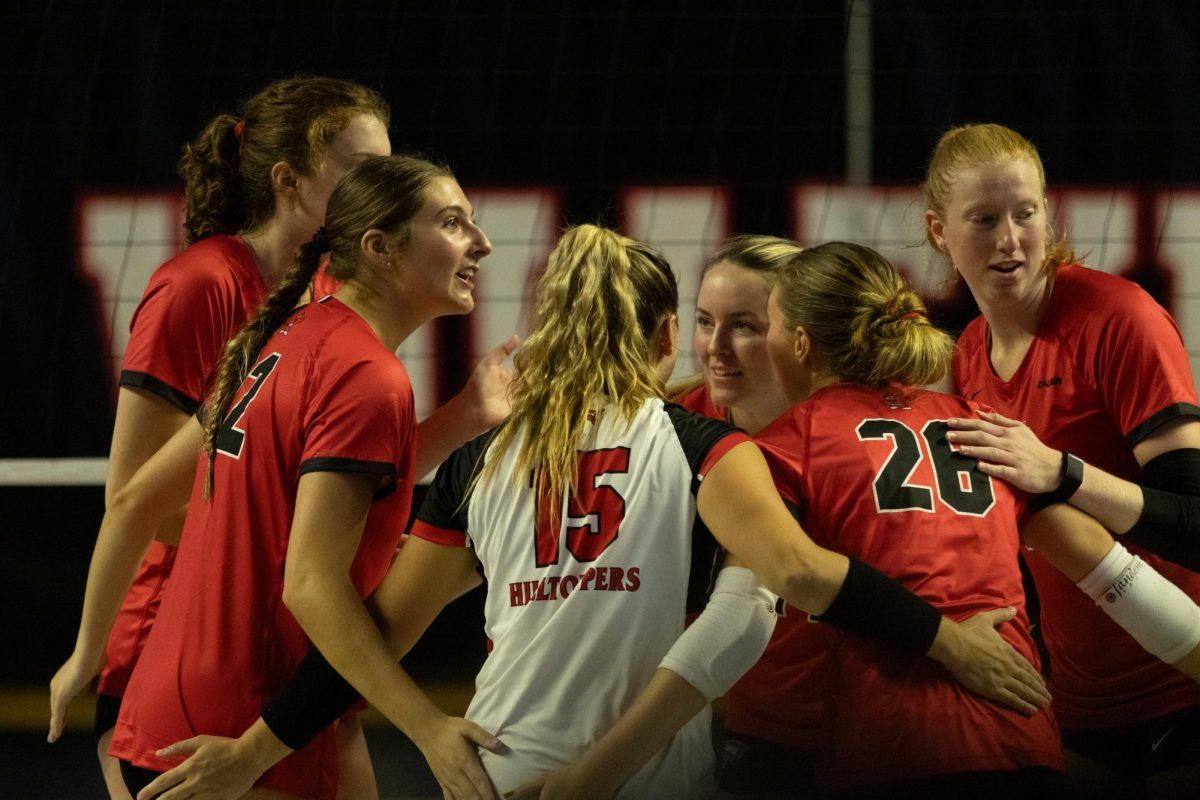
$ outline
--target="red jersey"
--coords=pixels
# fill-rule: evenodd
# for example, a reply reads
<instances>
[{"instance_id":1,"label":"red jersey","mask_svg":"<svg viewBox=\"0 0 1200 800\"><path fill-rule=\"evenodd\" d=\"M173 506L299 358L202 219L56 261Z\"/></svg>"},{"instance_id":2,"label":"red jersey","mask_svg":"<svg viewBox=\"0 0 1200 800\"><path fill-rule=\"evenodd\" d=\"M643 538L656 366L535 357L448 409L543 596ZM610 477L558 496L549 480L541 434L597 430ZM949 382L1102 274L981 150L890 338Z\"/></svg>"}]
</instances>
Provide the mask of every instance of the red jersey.
<instances>
[{"instance_id":1,"label":"red jersey","mask_svg":"<svg viewBox=\"0 0 1200 800\"><path fill-rule=\"evenodd\" d=\"M977 471L976 462L957 453L945 440L945 419L973 411L961 398L914 389L884 390L843 384L824 388L791 409L761 432L757 440L767 456L782 497L799 508L806 532L821 545L854 556L888 574L955 621L1005 605L1018 608L1018 617L999 628L1000 635L1033 664L1038 662L1030 632L1019 568L1017 518L1024 501L1012 488ZM838 632L828 665L826 766L830 783L836 787L878 784L955 772L1063 766L1058 730L1049 711L1027 717L968 692L933 660L900 653L875 642Z\"/></svg>"},{"instance_id":2,"label":"red jersey","mask_svg":"<svg viewBox=\"0 0 1200 800\"><path fill-rule=\"evenodd\" d=\"M141 389L158 395L189 415L195 412L205 392L207 379L226 342L251 317L268 292L252 255L239 236L213 236L196 243L158 268L152 276L131 321L131 333L119 380L120 385ZM176 547L153 540L123 603L107 641L105 666L100 676L99 693L120 696L124 690L153 623L175 558Z\"/></svg>"},{"instance_id":3,"label":"red jersey","mask_svg":"<svg viewBox=\"0 0 1200 800\"><path fill-rule=\"evenodd\" d=\"M819 625L800 609L787 604L785 614L779 617L767 647L760 659L728 692L725 699L725 728L793 747L816 750L821 746L824 699L823 668L826 653L834 640L827 626ZM728 420L728 409L715 405L706 384L678 397L676 402L688 410L715 419Z\"/></svg>"},{"instance_id":4,"label":"red jersey","mask_svg":"<svg viewBox=\"0 0 1200 800\"><path fill-rule=\"evenodd\" d=\"M381 486L368 516L350 576L361 596L369 594L384 575L409 515L414 468L415 422L412 390L402 363L381 344L364 320L334 297L299 308L262 349L259 362L242 385L218 439L212 501L202 497L206 459L202 454L175 567L156 625L127 689L110 753L153 770L167 770L180 760L158 758L154 752L168 743L203 733L236 737L255 721L265 703L281 689L308 649L309 641L282 601L284 564L300 476L311 471L347 471L379 476ZM337 787L336 752L330 730L266 773L258 785L308 798L333 798Z\"/></svg>"},{"instance_id":5,"label":"red jersey","mask_svg":"<svg viewBox=\"0 0 1200 800\"><path fill-rule=\"evenodd\" d=\"M1008 381L1002 381L993 370L988 352L989 329L983 316L973 321L958 342L953 367L960 393L1026 423L1047 446L1074 453L1087 462L1126 480L1135 480L1141 471L1130 448L1165 423L1184 415L1200 414L1184 345L1172 318L1144 291L1129 281L1080 266L1061 266L1036 335L1020 367ZM1149 654L1058 571L1035 553L1026 553L1041 601L1043 634L1050 658L1050 684L1059 721L1068 729L1108 728L1139 722L1200 703L1200 686ZM1124 544L1196 600L1200 600L1200 576L1128 543Z\"/></svg>"}]
</instances>

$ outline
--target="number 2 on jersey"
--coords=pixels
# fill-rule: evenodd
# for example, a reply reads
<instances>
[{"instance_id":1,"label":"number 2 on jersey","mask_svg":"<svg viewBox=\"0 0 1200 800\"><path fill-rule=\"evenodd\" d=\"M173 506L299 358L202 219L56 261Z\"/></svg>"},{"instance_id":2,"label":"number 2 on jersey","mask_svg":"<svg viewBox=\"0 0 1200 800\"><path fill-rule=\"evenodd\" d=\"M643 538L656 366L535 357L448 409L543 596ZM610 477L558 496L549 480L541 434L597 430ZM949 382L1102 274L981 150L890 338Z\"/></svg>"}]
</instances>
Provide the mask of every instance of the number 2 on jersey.
<instances>
[{"instance_id":1,"label":"number 2 on jersey","mask_svg":"<svg viewBox=\"0 0 1200 800\"><path fill-rule=\"evenodd\" d=\"M908 483L923 457L917 434L902 422L892 419L866 419L855 429L860 441L892 439L893 451L875 476L873 487L877 510L882 513L916 510L934 512L933 491L930 487ZM925 440L934 471L938 498L955 513L976 516L985 516L996 501L990 476L978 471L977 461L954 450L946 438L947 424L942 420L931 420L922 428L921 435Z\"/></svg>"},{"instance_id":2,"label":"number 2 on jersey","mask_svg":"<svg viewBox=\"0 0 1200 800\"><path fill-rule=\"evenodd\" d=\"M253 384L227 416L220 426L216 439L216 451L239 460L243 448L246 432L236 425L241 419L269 376L278 364L281 356L277 353L272 353L253 368L247 377L254 380Z\"/></svg>"},{"instance_id":3,"label":"number 2 on jersey","mask_svg":"<svg viewBox=\"0 0 1200 800\"><path fill-rule=\"evenodd\" d=\"M617 539L625 511L625 499L614 487L601 482L603 476L627 473L629 463L629 447L579 452L576 492L568 494L566 511L567 517L565 529L567 549L578 562L592 562ZM535 522L535 562L538 568L558 564L561 498L547 498L539 502Z\"/></svg>"}]
</instances>

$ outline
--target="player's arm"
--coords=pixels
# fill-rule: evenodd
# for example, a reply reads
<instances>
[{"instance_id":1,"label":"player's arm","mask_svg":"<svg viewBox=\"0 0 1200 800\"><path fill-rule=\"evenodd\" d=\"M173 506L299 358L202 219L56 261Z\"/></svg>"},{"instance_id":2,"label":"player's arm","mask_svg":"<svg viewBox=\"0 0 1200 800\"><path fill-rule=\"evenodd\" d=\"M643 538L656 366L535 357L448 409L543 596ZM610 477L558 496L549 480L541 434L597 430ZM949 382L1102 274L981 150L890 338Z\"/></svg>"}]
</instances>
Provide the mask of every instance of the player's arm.
<instances>
[{"instance_id":1,"label":"player's arm","mask_svg":"<svg viewBox=\"0 0 1200 800\"><path fill-rule=\"evenodd\" d=\"M1128 535L1132 541L1161 556L1194 570L1200 569L1200 421L1194 417L1179 418L1162 426L1133 446L1133 454L1144 470L1137 483L1126 481L1089 464L1071 463L1063 452L1045 446L1025 424L998 414L980 411L978 419L952 419L947 422L954 430L947 434L948 441L958 445L963 454L980 460L980 470L1005 480L1027 492L1043 496L1042 505L1065 501L1091 515L1117 535Z\"/></svg>"},{"instance_id":2,"label":"player's arm","mask_svg":"<svg viewBox=\"0 0 1200 800\"><path fill-rule=\"evenodd\" d=\"M1050 699L1038 672L994 631L994 626L1014 617L1016 609L1001 609L980 614L961 624L948 619L899 584L860 561L819 547L805 534L780 499L763 455L753 443L745 442L733 448L711 467L700 487L696 502L699 514L721 544L756 573L766 587L794 605L832 625L918 655L926 655L942 663L965 687L1029 715L1048 705Z\"/></svg>"},{"instance_id":3,"label":"player's arm","mask_svg":"<svg viewBox=\"0 0 1200 800\"><path fill-rule=\"evenodd\" d=\"M474 574L474 557L468 549L441 547L415 538L405 544L370 602L370 613L348 577L378 477L339 472L310 472L301 477L285 567L284 601L315 646L288 685L268 706L262 717L236 741L219 737L197 737L161 750L159 756L192 756L151 783L140 796L151 797L169 788L190 793L221 791L239 797L264 771L307 742L350 708L360 693L415 742L423 753L447 796L458 798L492 798L491 788L473 746L498 747L495 738L470 722L441 713L397 662L442 608ZM386 630L391 646L380 633Z\"/></svg>"},{"instance_id":4,"label":"player's arm","mask_svg":"<svg viewBox=\"0 0 1200 800\"><path fill-rule=\"evenodd\" d=\"M112 503L116 495L148 459L166 444L169 439L189 421L190 415L164 398L145 389L123 385L119 390L113 434L105 483L105 497L106 507ZM155 538L170 544L177 544L186 513L186 505L171 514L160 523Z\"/></svg>"},{"instance_id":5,"label":"player's arm","mask_svg":"<svg viewBox=\"0 0 1200 800\"><path fill-rule=\"evenodd\" d=\"M747 670L754 665L768 644L775 622L775 596L761 587L755 575L732 557L727 558L704 609L670 649L649 683L618 720L573 766L539 776L510 793L513 798L609 798L671 740L675 733L715 698L725 694Z\"/></svg>"},{"instance_id":6,"label":"player's arm","mask_svg":"<svg viewBox=\"0 0 1200 800\"><path fill-rule=\"evenodd\" d=\"M1144 649L1200 682L1200 609L1193 600L1149 565L1127 551L1096 520L1070 505L1059 503L1042 510L1026 520L1021 529L1024 541L1091 597L1103 611L1132 636Z\"/></svg>"},{"instance_id":7,"label":"player's arm","mask_svg":"<svg viewBox=\"0 0 1200 800\"><path fill-rule=\"evenodd\" d=\"M194 419L178 430L163 447L151 456L110 500L97 539L88 573L81 621L73 654L51 680L51 715L49 741L55 741L61 733L66 706L91 680L102 667L109 632L148 546L160 522L187 502L194 480L198 454L203 440L203 429Z\"/></svg>"},{"instance_id":8,"label":"player's arm","mask_svg":"<svg viewBox=\"0 0 1200 800\"><path fill-rule=\"evenodd\" d=\"M421 477L433 471L454 450L469 440L502 422L510 413L508 389L515 375L514 368L505 366L505 362L520 343L515 335L483 356L464 389L435 411L417 426L417 442L416 474Z\"/></svg>"}]
</instances>

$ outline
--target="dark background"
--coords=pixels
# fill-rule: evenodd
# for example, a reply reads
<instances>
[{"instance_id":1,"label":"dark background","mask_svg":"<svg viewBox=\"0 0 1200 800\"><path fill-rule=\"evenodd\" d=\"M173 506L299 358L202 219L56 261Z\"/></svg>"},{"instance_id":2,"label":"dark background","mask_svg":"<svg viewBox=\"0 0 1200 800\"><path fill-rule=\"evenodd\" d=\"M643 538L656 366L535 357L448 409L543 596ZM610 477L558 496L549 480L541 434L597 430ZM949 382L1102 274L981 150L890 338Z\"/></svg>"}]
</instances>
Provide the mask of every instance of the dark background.
<instances>
[{"instance_id":1,"label":"dark background","mask_svg":"<svg viewBox=\"0 0 1200 800\"><path fill-rule=\"evenodd\" d=\"M172 187L179 148L207 120L272 79L300 71L350 77L379 89L393 107L392 142L445 156L466 186L549 184L563 189L566 221L614 219L614 193L626 183L722 183L733 189L737 231L787 233L787 188L797 180L843 180L845 4L828 0L796 2L321 3L44 2L5 4L0 69L0 352L0 457L105 456L111 434L113 389L90 291L74 272L72 206L81 187ZM1200 184L1200 9L1195 2L910 2L874 0L874 181L916 185L938 133L955 122L994 121L1009 124L1037 142L1055 184ZM0 488L0 562L5 634L0 683L43 683L70 649L102 500L101 488ZM477 599L448 614L414 659L416 672L471 672L482 657Z\"/></svg>"}]
</instances>

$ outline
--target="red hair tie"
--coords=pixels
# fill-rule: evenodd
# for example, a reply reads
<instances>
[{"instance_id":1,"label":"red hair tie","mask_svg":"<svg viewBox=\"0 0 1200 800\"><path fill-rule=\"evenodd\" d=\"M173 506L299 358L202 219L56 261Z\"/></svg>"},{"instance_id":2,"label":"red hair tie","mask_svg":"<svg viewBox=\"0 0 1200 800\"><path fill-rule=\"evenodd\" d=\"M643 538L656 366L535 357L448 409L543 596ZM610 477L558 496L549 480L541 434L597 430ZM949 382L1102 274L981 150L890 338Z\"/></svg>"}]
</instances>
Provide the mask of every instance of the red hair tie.
<instances>
[{"instance_id":1,"label":"red hair tie","mask_svg":"<svg viewBox=\"0 0 1200 800\"><path fill-rule=\"evenodd\" d=\"M898 318L897 322L902 322L911 319L921 318L926 316L924 311L919 310L914 310L907 312Z\"/></svg>"},{"instance_id":2,"label":"red hair tie","mask_svg":"<svg viewBox=\"0 0 1200 800\"><path fill-rule=\"evenodd\" d=\"M235 137L238 141L242 140L246 122L244 119L239 119L235 124L233 131Z\"/></svg>"}]
</instances>

